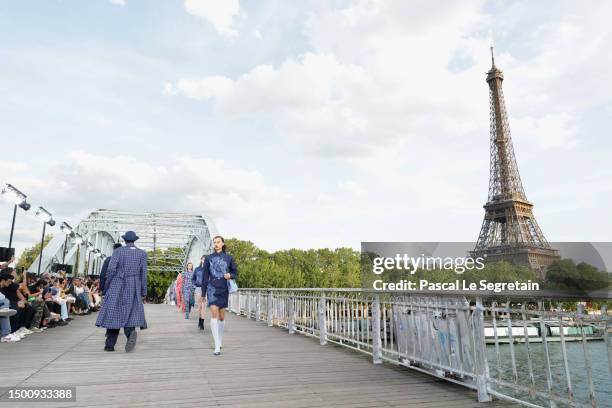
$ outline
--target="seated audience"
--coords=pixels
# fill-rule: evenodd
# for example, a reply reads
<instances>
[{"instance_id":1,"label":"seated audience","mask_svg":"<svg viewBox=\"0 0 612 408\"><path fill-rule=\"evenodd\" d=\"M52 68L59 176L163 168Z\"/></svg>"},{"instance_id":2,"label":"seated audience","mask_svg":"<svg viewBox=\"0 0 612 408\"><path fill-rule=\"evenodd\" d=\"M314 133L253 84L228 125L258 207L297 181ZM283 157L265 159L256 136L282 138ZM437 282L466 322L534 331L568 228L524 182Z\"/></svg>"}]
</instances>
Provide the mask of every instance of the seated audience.
<instances>
[{"instance_id":1,"label":"seated audience","mask_svg":"<svg viewBox=\"0 0 612 408\"><path fill-rule=\"evenodd\" d=\"M9 300L10 308L16 310L16 314L10 317L10 322L13 332L27 334L33 333L27 328L31 324L35 311L30 305L19 289L19 285L14 282L15 278L15 272L13 268L5 268L0 274L0 292Z\"/></svg>"},{"instance_id":2,"label":"seated audience","mask_svg":"<svg viewBox=\"0 0 612 408\"><path fill-rule=\"evenodd\" d=\"M2 343L19 341L27 335L40 332L46 329L61 326L66 326L71 319L70 314L81 315L88 314L99 309L102 299L99 290L99 280L96 276L71 278L66 276L65 270L54 273L46 272L39 276L33 273L23 271L19 274L5 263L0 271L0 338Z\"/></svg>"}]
</instances>

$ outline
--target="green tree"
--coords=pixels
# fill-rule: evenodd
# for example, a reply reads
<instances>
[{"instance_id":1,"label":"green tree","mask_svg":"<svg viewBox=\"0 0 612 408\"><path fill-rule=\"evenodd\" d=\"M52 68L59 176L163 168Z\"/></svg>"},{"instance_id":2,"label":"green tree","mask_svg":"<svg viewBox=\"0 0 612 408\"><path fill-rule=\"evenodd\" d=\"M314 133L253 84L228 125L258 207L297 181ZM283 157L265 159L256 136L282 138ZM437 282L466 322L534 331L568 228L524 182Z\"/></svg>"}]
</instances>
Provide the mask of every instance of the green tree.
<instances>
[{"instance_id":1,"label":"green tree","mask_svg":"<svg viewBox=\"0 0 612 408\"><path fill-rule=\"evenodd\" d=\"M27 270L32 264L40 253L41 247L41 243L39 242L33 246L24 250L21 254L16 265L16 269L19 271L26 269ZM44 243L43 249L50 242L53 237L53 234L46 234L43 241Z\"/></svg>"},{"instance_id":2,"label":"green tree","mask_svg":"<svg viewBox=\"0 0 612 408\"><path fill-rule=\"evenodd\" d=\"M300 250L295 248L276 251L271 253L256 247L252 242L235 239L226 239L227 251L235 258L239 271L237 284L241 287L259 287L263 288L272 287L286 288L296 287L360 287L361 281L359 252L349 248Z\"/></svg>"},{"instance_id":3,"label":"green tree","mask_svg":"<svg viewBox=\"0 0 612 408\"><path fill-rule=\"evenodd\" d=\"M183 250L179 248L174 248L160 249L158 248L151 251L147 251L148 270L147 297L148 301L159 303L163 301L165 296L166 291L169 286L176 277L174 273L161 270L164 266L168 266L176 264L176 259L182 257Z\"/></svg>"},{"instance_id":4,"label":"green tree","mask_svg":"<svg viewBox=\"0 0 612 408\"><path fill-rule=\"evenodd\" d=\"M555 261L548 266L545 282L546 288L568 290L582 290L586 291L599 290L610 289L610 273L599 271L595 266L582 262L577 264L571 259L562 259Z\"/></svg>"}]
</instances>

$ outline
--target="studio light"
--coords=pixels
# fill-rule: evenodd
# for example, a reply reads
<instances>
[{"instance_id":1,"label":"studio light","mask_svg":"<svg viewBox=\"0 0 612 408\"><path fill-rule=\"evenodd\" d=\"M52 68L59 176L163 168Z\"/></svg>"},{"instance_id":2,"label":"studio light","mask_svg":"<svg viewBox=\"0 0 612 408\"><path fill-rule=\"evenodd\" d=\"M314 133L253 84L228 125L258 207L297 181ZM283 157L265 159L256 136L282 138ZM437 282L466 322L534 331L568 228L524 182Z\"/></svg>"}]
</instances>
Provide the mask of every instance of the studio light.
<instances>
[{"instance_id":1,"label":"studio light","mask_svg":"<svg viewBox=\"0 0 612 408\"><path fill-rule=\"evenodd\" d=\"M45 223L51 226L55 226L55 221L53 218L51 213L43 207L41 205L36 212L36 216Z\"/></svg>"},{"instance_id":2,"label":"studio light","mask_svg":"<svg viewBox=\"0 0 612 408\"><path fill-rule=\"evenodd\" d=\"M14 204L18 206L26 202L27 196L15 187L7 183L1 192L4 197L8 200ZM28 207L29 209L29 204Z\"/></svg>"},{"instance_id":3,"label":"studio light","mask_svg":"<svg viewBox=\"0 0 612 408\"><path fill-rule=\"evenodd\" d=\"M11 252L14 229L17 210L17 207L19 207L26 211L30 209L31 205L26 201L27 196L18 189L12 185L7 183L1 190L1 194L8 200L14 204L13 214L8 247L8 252Z\"/></svg>"},{"instance_id":4,"label":"studio light","mask_svg":"<svg viewBox=\"0 0 612 408\"><path fill-rule=\"evenodd\" d=\"M65 222L62 222L60 229L64 234L68 235L68 236L72 234L73 230L73 229L70 225Z\"/></svg>"},{"instance_id":5,"label":"studio light","mask_svg":"<svg viewBox=\"0 0 612 408\"><path fill-rule=\"evenodd\" d=\"M76 234L74 233L73 229L68 223L64 222L61 223L60 230L66 235L65 239L63 249L62 263L65 264L65 259L68 247L68 238L75 238Z\"/></svg>"}]
</instances>

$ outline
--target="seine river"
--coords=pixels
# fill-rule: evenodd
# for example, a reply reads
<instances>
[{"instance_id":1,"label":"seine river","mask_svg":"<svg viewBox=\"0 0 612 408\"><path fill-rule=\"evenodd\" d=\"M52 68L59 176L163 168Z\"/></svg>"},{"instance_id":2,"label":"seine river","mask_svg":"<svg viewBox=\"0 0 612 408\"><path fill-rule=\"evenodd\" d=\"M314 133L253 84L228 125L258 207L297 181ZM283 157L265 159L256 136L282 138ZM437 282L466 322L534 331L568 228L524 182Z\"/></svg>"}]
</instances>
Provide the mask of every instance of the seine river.
<instances>
[{"instance_id":1,"label":"seine river","mask_svg":"<svg viewBox=\"0 0 612 408\"><path fill-rule=\"evenodd\" d=\"M593 372L593 380L595 387L598 407L612 407L612 378L608 366L608 357L605 341L592 341L587 343L587 349L590 355ZM566 346L572 385L574 392L575 400L589 404L588 389L588 381L586 373L584 352L582 342L567 342ZM567 396L567 387L561 345L557 343L548 343L553 381L554 394ZM534 375L538 390L547 391L546 363L543 344L530 344L530 353L533 363ZM526 386L530 385L526 347L522 344L514 344L519 383ZM510 345L500 345L500 357L502 369L502 379L512 383L512 365L510 355ZM497 378L497 360L494 345L488 345L487 350L490 373L492 377ZM536 401L532 401L544 406L549 406L547 402L542 400ZM508 390L503 390L505 394L512 395ZM523 398L525 394L513 394Z\"/></svg>"}]
</instances>

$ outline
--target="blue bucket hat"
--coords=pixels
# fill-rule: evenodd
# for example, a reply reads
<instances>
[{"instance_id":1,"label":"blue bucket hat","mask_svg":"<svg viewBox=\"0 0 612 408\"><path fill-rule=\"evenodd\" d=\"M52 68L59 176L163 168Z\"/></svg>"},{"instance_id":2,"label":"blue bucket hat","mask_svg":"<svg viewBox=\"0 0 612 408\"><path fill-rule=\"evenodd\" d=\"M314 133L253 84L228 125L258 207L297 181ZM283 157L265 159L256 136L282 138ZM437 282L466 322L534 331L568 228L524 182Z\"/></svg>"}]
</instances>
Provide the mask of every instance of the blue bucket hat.
<instances>
[{"instance_id":1,"label":"blue bucket hat","mask_svg":"<svg viewBox=\"0 0 612 408\"><path fill-rule=\"evenodd\" d=\"M126 241L135 241L139 239L139 238L134 231L127 231L121 238L125 240Z\"/></svg>"}]
</instances>

